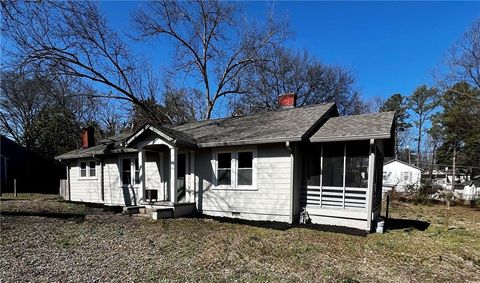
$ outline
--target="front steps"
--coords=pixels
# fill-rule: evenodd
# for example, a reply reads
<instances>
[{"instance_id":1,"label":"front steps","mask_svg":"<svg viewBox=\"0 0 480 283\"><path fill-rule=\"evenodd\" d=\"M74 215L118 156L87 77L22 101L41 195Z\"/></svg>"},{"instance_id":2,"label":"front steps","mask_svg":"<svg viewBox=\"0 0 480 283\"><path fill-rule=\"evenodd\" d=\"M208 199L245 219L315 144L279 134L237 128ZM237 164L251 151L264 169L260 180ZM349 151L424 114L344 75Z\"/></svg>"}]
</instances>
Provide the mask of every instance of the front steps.
<instances>
[{"instance_id":1,"label":"front steps","mask_svg":"<svg viewBox=\"0 0 480 283\"><path fill-rule=\"evenodd\" d=\"M182 203L160 202L152 202L150 203L139 203L142 205L136 206L128 206L123 208L124 213L148 215L151 218L155 220L169 218L174 218L178 217L187 216L194 213L196 207L194 203Z\"/></svg>"}]
</instances>

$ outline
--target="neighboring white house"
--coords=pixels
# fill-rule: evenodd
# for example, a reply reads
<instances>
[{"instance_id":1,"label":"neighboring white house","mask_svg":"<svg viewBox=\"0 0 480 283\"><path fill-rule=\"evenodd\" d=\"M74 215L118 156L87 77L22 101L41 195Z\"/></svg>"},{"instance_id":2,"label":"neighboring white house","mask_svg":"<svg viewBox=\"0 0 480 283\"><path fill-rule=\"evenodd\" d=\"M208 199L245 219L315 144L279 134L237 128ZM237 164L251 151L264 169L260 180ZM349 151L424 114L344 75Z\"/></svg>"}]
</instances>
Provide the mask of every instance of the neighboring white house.
<instances>
[{"instance_id":1,"label":"neighboring white house","mask_svg":"<svg viewBox=\"0 0 480 283\"><path fill-rule=\"evenodd\" d=\"M394 159L384 163L383 168L383 187L384 192L391 190L393 188L398 191L404 191L407 186L413 186L418 189L420 187L421 173L421 168L396 159Z\"/></svg>"},{"instance_id":2,"label":"neighboring white house","mask_svg":"<svg viewBox=\"0 0 480 283\"><path fill-rule=\"evenodd\" d=\"M187 123L179 125L146 125L135 132L122 134L100 141L96 145L91 142L92 129L83 131L83 148L66 153L56 158L67 164L69 200L127 206L138 205L155 210L171 208L174 216L183 215L194 210L205 215L256 220L277 221L295 223L304 209L308 212L313 223L344 226L370 231L380 212L381 202L381 175L384 156L391 156L393 152L394 112L340 117L334 103L300 107L295 107L295 95L289 94L280 98L281 109L244 116Z\"/></svg>"}]
</instances>

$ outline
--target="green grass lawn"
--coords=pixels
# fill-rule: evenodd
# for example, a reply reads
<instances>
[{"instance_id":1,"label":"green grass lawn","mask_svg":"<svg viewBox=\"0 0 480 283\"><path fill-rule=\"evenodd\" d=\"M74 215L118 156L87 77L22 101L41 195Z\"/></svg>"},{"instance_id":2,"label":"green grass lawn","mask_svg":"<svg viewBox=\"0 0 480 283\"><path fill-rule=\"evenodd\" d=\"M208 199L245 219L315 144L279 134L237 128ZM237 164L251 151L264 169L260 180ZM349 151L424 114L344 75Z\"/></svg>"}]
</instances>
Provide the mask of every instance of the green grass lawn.
<instances>
[{"instance_id":1,"label":"green grass lawn","mask_svg":"<svg viewBox=\"0 0 480 283\"><path fill-rule=\"evenodd\" d=\"M440 205L425 206L396 203L390 209L392 218L424 221L429 223L428 228L423 231L408 227L399 227L384 234L371 234L365 237L301 228L279 230L222 222L210 219L183 218L155 221L144 218L103 212L99 209L81 204L71 204L53 197L45 198L37 197L18 200L7 198L0 203L2 212L36 211L58 213L79 213L87 215L83 220L42 216L19 216L6 213L1 219L0 278L6 282L25 281L43 282L48 281L140 281L223 282L227 281L270 282L319 282L480 282L480 213L478 209L456 206L450 209L450 225L447 231L444 226L445 207Z\"/></svg>"}]
</instances>

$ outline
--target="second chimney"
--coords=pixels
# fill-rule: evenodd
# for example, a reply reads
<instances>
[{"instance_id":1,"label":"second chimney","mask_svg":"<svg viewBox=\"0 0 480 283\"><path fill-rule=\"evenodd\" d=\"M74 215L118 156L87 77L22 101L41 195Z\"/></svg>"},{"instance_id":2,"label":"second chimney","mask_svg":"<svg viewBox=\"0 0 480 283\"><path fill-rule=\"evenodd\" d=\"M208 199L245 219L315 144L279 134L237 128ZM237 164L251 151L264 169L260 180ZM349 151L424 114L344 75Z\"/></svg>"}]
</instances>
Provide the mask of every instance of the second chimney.
<instances>
[{"instance_id":1,"label":"second chimney","mask_svg":"<svg viewBox=\"0 0 480 283\"><path fill-rule=\"evenodd\" d=\"M94 128L91 126L87 127L82 129L82 148L85 149L91 147L95 145L94 134Z\"/></svg>"},{"instance_id":2,"label":"second chimney","mask_svg":"<svg viewBox=\"0 0 480 283\"><path fill-rule=\"evenodd\" d=\"M280 109L289 108L294 108L296 105L296 94L294 93L286 93L281 95L280 94L278 102L279 106Z\"/></svg>"}]
</instances>

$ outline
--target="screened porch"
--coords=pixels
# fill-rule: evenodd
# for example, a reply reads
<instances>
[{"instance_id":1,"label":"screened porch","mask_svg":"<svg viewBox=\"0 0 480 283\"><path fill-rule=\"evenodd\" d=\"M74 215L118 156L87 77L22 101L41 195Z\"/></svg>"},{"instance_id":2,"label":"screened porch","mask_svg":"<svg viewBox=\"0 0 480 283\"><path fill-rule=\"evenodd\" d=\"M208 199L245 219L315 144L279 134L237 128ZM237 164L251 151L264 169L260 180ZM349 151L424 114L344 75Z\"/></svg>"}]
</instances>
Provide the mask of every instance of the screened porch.
<instances>
[{"instance_id":1,"label":"screened porch","mask_svg":"<svg viewBox=\"0 0 480 283\"><path fill-rule=\"evenodd\" d=\"M346 225L369 230L365 221L369 221L376 216L369 217L369 213L380 209L381 198L381 177L383 162L383 155L378 144L373 139L364 141L317 143L309 143L303 155L304 177L302 181L302 205L312 217L312 221L321 222L321 224L329 224L325 217L343 218L350 220L359 220L363 222Z\"/></svg>"}]
</instances>

